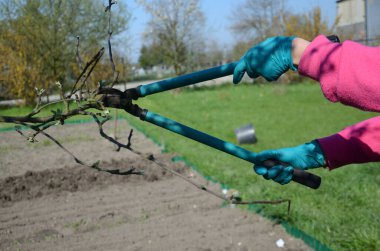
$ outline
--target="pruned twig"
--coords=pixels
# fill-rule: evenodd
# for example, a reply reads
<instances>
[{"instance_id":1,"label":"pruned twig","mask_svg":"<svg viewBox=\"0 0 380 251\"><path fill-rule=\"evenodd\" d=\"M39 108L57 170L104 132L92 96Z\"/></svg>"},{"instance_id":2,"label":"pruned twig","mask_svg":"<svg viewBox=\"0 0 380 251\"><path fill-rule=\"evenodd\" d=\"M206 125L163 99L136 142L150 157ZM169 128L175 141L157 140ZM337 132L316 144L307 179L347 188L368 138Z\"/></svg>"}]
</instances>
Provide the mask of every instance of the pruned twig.
<instances>
[{"instance_id":1,"label":"pruned twig","mask_svg":"<svg viewBox=\"0 0 380 251\"><path fill-rule=\"evenodd\" d=\"M113 31L112 30L112 22L111 24L112 16L112 5L116 4L118 2L111 0L108 1L108 6L106 7L105 12L108 12L108 41L107 39L108 46L109 58L114 79L111 86L112 88L118 81L119 73L120 72L116 71L116 67L114 62L112 48L111 39Z\"/></svg>"},{"instance_id":2,"label":"pruned twig","mask_svg":"<svg viewBox=\"0 0 380 251\"><path fill-rule=\"evenodd\" d=\"M83 85L91 74L93 70L103 55L104 53L104 47L102 47L92 58L85 66L84 68L78 77L70 93L66 98L71 98L74 93L82 88ZM83 77L84 78L82 81L82 82L81 86L77 87L78 84L82 78ZM91 67L90 69L88 68ZM87 71L88 69L88 73Z\"/></svg>"},{"instance_id":3,"label":"pruned twig","mask_svg":"<svg viewBox=\"0 0 380 251\"><path fill-rule=\"evenodd\" d=\"M79 50L80 44L80 38L79 36L75 37L77 38L76 53L76 58L78 66L80 70L83 70L83 62L80 56Z\"/></svg>"}]
</instances>

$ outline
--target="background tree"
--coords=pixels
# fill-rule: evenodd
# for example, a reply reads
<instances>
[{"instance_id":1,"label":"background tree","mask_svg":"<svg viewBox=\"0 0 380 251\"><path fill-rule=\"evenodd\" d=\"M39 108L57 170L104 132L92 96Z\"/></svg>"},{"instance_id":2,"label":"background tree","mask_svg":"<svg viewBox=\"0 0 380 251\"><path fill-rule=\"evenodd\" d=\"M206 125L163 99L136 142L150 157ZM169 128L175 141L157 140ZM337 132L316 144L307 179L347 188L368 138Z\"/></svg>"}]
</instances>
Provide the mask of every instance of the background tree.
<instances>
[{"instance_id":1,"label":"background tree","mask_svg":"<svg viewBox=\"0 0 380 251\"><path fill-rule=\"evenodd\" d=\"M278 0L247 0L233 13L234 21L232 27L233 31L241 38L235 45L232 51L233 58L236 60L243 56L246 51L254 45L264 40L269 37L276 36L297 36L309 40L314 39L317 35L322 34L330 35L334 33L339 19L338 16L330 27L327 20L322 18L320 7L315 7L309 12L305 14L295 14L288 10L286 0L276 1ZM301 80L300 75L290 72L284 74L280 81Z\"/></svg>"},{"instance_id":2,"label":"background tree","mask_svg":"<svg viewBox=\"0 0 380 251\"><path fill-rule=\"evenodd\" d=\"M204 17L199 5L199 0L139 0L138 2L143 6L150 15L151 19L148 25L147 31L145 35L150 41L151 48L157 48L163 59L165 64L169 66L173 66L177 75L183 73L193 65L196 58L196 54L202 49L201 41L202 35L201 35L204 22Z\"/></svg>"},{"instance_id":3,"label":"background tree","mask_svg":"<svg viewBox=\"0 0 380 251\"><path fill-rule=\"evenodd\" d=\"M320 34L332 35L335 32L336 26L339 20L338 16L330 27L327 20L322 18L321 10L320 7L314 7L309 13L303 14L292 14L284 17L285 29L284 35L289 36L295 36L303 38L310 41Z\"/></svg>"},{"instance_id":4,"label":"background tree","mask_svg":"<svg viewBox=\"0 0 380 251\"><path fill-rule=\"evenodd\" d=\"M232 49L231 55L232 54L231 58L235 60L237 60L241 58L247 51L247 50L251 48L253 44L252 40L243 40L235 43Z\"/></svg>"},{"instance_id":5,"label":"background tree","mask_svg":"<svg viewBox=\"0 0 380 251\"><path fill-rule=\"evenodd\" d=\"M276 35L282 34L284 30L284 26L283 22L284 18L288 13L286 9L286 0L247 0L232 13L233 21L232 29L238 34L246 38L258 40L263 40L268 37Z\"/></svg>"},{"instance_id":6,"label":"background tree","mask_svg":"<svg viewBox=\"0 0 380 251\"><path fill-rule=\"evenodd\" d=\"M28 103L33 103L36 96L35 87L47 89L56 81L60 81L64 85L69 85L81 70L77 64L76 53L77 37L81 38L79 48L84 61L93 55L106 40L107 36L108 20L104 12L104 7L101 2L88 0L79 1L69 0L0 0L0 42L1 46L0 65L0 85L15 97L23 98ZM129 16L125 14L124 6L120 5L117 11L113 12L112 30L114 35L119 33L127 28Z\"/></svg>"},{"instance_id":7,"label":"background tree","mask_svg":"<svg viewBox=\"0 0 380 251\"><path fill-rule=\"evenodd\" d=\"M283 35L291 36L292 35L301 37L310 40L320 34L330 34L334 33L336 25L338 21L338 16L330 27L327 20L322 18L320 7L315 7L309 12L305 14L295 14L288 10L286 0L246 0L233 15L234 19L234 22L231 28L239 35L243 35L246 41L253 43L262 41L269 37Z\"/></svg>"},{"instance_id":8,"label":"background tree","mask_svg":"<svg viewBox=\"0 0 380 251\"><path fill-rule=\"evenodd\" d=\"M143 45L140 50L139 64L145 69L147 69L151 68L156 65L164 64L165 60L164 56L161 52L161 46L158 44L152 43L154 44L147 45Z\"/></svg>"},{"instance_id":9,"label":"background tree","mask_svg":"<svg viewBox=\"0 0 380 251\"><path fill-rule=\"evenodd\" d=\"M28 62L30 58L28 52L32 48L31 43L27 43L26 37L9 32L1 32L2 38L13 42L8 45L4 43L0 43L0 72L0 82L2 94L6 94L9 96L15 95L18 97L24 97L28 100L35 96L36 92L33 87L33 82L40 82L40 76L37 69L40 68L41 60L35 60L34 64L33 64L28 67ZM22 85L16 85L19 83L25 83Z\"/></svg>"},{"instance_id":10,"label":"background tree","mask_svg":"<svg viewBox=\"0 0 380 251\"><path fill-rule=\"evenodd\" d=\"M215 41L211 41L210 44L207 45L207 51L205 52L206 58L207 56L206 62L209 68L210 67L215 66L223 64L223 62L225 59L225 53L219 44Z\"/></svg>"}]
</instances>

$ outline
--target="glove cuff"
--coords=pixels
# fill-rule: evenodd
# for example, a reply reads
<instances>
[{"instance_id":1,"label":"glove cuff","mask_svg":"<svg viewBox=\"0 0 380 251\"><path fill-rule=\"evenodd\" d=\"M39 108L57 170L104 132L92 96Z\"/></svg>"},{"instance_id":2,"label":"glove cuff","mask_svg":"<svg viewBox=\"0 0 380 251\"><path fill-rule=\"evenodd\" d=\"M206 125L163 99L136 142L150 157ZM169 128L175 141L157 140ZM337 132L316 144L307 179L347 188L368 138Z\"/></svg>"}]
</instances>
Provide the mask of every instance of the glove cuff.
<instances>
[{"instance_id":1,"label":"glove cuff","mask_svg":"<svg viewBox=\"0 0 380 251\"><path fill-rule=\"evenodd\" d=\"M298 71L298 67L293 64L292 52L293 44L293 40L297 37L295 36L291 36L287 38L289 38L289 45L287 46L290 46L289 50L288 50L290 54L289 55L289 68L293 71Z\"/></svg>"},{"instance_id":2,"label":"glove cuff","mask_svg":"<svg viewBox=\"0 0 380 251\"><path fill-rule=\"evenodd\" d=\"M314 140L310 142L306 144L308 145L309 150L313 153L312 154L315 160L320 166L321 167L326 167L326 163L324 154L321 147L320 146L317 140Z\"/></svg>"}]
</instances>

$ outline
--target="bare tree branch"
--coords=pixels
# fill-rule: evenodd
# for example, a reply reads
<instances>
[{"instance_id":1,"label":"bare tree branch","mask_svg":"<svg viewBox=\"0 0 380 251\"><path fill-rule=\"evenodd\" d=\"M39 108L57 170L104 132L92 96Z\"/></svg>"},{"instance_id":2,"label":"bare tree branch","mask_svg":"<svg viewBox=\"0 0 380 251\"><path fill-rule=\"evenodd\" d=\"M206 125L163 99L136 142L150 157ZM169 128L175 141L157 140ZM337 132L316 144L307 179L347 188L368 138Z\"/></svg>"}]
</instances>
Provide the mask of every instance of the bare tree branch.
<instances>
[{"instance_id":1,"label":"bare tree branch","mask_svg":"<svg viewBox=\"0 0 380 251\"><path fill-rule=\"evenodd\" d=\"M75 37L77 38L76 53L76 57L78 66L80 70L83 70L83 62L81 58L79 52L80 42L80 38L79 36Z\"/></svg>"},{"instance_id":2,"label":"bare tree branch","mask_svg":"<svg viewBox=\"0 0 380 251\"><path fill-rule=\"evenodd\" d=\"M82 88L83 85L91 74L93 70L103 55L104 51L104 47L100 49L97 54L94 55L92 59L88 62L87 63L80 75L78 77L70 93L67 97L68 98L72 97L73 94L77 91ZM82 80L82 84L78 89L77 86L78 84L82 78L83 77L85 78ZM89 67L90 67L91 65L91 67L87 74L86 73Z\"/></svg>"}]
</instances>

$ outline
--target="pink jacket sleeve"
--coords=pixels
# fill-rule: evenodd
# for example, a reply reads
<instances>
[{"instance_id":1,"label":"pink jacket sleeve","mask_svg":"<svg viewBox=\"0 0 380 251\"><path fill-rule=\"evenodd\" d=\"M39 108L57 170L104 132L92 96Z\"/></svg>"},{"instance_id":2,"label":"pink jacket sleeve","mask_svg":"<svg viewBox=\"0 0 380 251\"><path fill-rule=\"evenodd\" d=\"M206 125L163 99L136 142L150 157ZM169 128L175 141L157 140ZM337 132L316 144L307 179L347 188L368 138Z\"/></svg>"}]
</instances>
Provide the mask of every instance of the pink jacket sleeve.
<instances>
[{"instance_id":1,"label":"pink jacket sleeve","mask_svg":"<svg viewBox=\"0 0 380 251\"><path fill-rule=\"evenodd\" d=\"M324 138L318 139L318 141L324 153L327 166L331 169L350 164L355 163L377 162L380 161L380 116L378 117L372 118L348 127L336 134Z\"/></svg>"},{"instance_id":2,"label":"pink jacket sleeve","mask_svg":"<svg viewBox=\"0 0 380 251\"><path fill-rule=\"evenodd\" d=\"M304 52L300 61L299 70L300 74L307 76L320 82L321 88L323 93L327 99L333 102L338 102L364 110L375 111L380 112L380 47L369 47L350 41L339 44L330 42L326 37L321 35L314 39ZM325 155L327 164L330 169L353 163L363 163L367 162L380 161L380 117L376 117L346 128L338 133L318 140Z\"/></svg>"},{"instance_id":3,"label":"pink jacket sleeve","mask_svg":"<svg viewBox=\"0 0 380 251\"><path fill-rule=\"evenodd\" d=\"M380 112L380 47L368 47L351 41L347 41L341 44L330 42L325 36L321 35L314 39L304 52L301 58L299 66L299 73L309 77L320 82L323 93L327 99L333 102L338 102L364 110L375 111Z\"/></svg>"}]
</instances>

